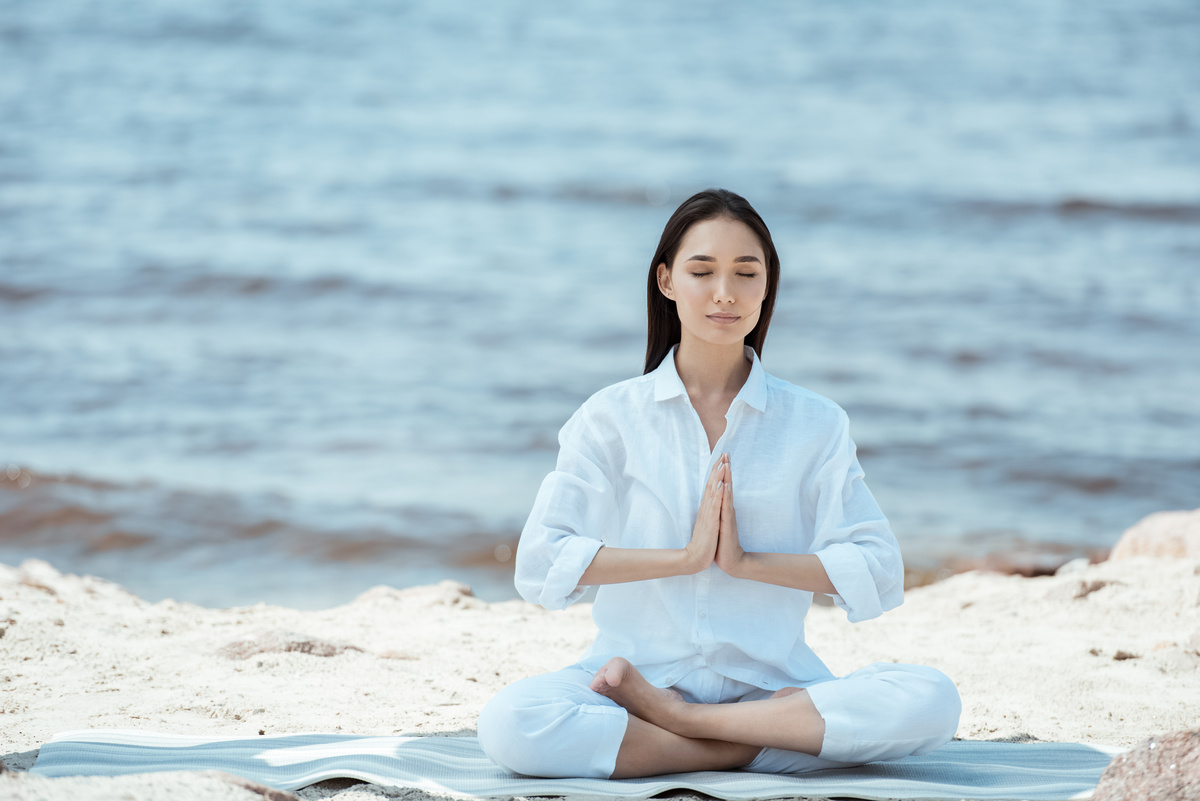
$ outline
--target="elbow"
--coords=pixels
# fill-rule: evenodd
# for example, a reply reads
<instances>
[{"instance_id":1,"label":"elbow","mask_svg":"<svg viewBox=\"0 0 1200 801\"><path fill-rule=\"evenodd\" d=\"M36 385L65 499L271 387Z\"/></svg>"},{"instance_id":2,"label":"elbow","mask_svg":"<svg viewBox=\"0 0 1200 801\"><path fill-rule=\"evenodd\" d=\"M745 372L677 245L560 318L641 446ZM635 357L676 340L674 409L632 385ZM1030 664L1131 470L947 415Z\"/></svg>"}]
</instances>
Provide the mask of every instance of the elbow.
<instances>
[{"instance_id":1,"label":"elbow","mask_svg":"<svg viewBox=\"0 0 1200 801\"><path fill-rule=\"evenodd\" d=\"M600 541L584 537L574 536L558 538L556 551L551 554L536 549L524 555L519 547L515 568L514 585L524 600L537 604L549 610L564 609L584 595L586 587L580 585L580 579L601 545Z\"/></svg>"}]
</instances>

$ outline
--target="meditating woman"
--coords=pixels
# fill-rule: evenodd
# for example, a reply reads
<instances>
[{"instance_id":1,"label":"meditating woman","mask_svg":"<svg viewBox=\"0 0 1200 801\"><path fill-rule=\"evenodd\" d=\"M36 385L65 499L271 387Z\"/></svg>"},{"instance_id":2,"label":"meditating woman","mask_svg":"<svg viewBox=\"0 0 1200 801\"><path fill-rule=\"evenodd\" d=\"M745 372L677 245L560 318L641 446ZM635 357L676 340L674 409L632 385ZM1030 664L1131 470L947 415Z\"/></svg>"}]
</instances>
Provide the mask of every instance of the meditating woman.
<instances>
[{"instance_id":1,"label":"meditating woman","mask_svg":"<svg viewBox=\"0 0 1200 801\"><path fill-rule=\"evenodd\" d=\"M542 483L517 548L515 585L524 599L561 610L598 584L592 611L599 636L577 664L515 682L488 702L478 720L479 742L493 761L514 772L535 776L621 778L710 769L793 773L925 753L947 743L956 732L961 706L955 686L941 671L920 665L875 663L838 678L831 673L804 641L804 618L815 593L825 594L855 622L875 617L903 602L903 565L895 537L863 479L845 412L833 401L767 373L760 361L779 282L780 263L767 226L743 197L717 188L687 198L668 220L650 267L648 286L649 333L644 374L603 388L588 398L560 429L557 466Z\"/></svg>"}]
</instances>

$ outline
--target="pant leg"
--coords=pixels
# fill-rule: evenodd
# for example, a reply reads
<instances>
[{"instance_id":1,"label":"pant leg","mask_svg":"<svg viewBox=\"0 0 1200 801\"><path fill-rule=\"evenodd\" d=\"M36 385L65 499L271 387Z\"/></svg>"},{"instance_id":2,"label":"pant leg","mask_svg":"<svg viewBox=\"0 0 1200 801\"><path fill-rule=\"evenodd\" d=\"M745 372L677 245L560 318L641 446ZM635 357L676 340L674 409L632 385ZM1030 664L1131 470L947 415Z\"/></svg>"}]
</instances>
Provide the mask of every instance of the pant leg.
<instances>
[{"instance_id":1,"label":"pant leg","mask_svg":"<svg viewBox=\"0 0 1200 801\"><path fill-rule=\"evenodd\" d=\"M594 672L573 665L564 669L523 679L503 689L483 707L477 723L478 740L483 750L494 762L514 773L544 777L609 778L614 770L619 749L625 733L628 717L626 710L607 697L588 688Z\"/></svg>"},{"instance_id":2,"label":"pant leg","mask_svg":"<svg viewBox=\"0 0 1200 801\"><path fill-rule=\"evenodd\" d=\"M953 682L940 671L926 666L888 663L874 663L842 677L809 685L805 689L825 724L825 734L819 756L778 749L765 749L744 769L759 772L797 773L831 767L842 767L927 753L949 742L956 732L961 711L961 701Z\"/></svg>"}]
</instances>

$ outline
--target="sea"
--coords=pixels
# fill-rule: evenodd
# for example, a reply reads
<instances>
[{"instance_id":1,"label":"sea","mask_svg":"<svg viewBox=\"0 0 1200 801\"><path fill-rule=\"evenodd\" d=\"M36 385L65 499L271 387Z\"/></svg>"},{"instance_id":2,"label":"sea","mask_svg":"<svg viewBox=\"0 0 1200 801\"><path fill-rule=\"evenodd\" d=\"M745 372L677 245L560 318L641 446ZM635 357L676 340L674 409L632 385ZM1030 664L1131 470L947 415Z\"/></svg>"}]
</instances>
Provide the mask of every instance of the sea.
<instances>
[{"instance_id":1,"label":"sea","mask_svg":"<svg viewBox=\"0 0 1200 801\"><path fill-rule=\"evenodd\" d=\"M0 563L43 558L61 570L103 576L152 601L168 598L212 606L280 604L309 609L343 604L370 587L464 581L485 601L512 599L513 551L542 479L555 467L558 428L592 392L644 371L646 273L669 213L691 193L715 185L743 194L767 221L782 259L782 282L762 360L768 372L831 398L847 410L867 482L898 536L908 567L935 571L998 554L1049 569L1072 557L1100 558L1126 528L1153 511L1200 508L1200 8L1194 0L956 2L643 2L228 0L4 0L0 5Z\"/></svg>"}]
</instances>

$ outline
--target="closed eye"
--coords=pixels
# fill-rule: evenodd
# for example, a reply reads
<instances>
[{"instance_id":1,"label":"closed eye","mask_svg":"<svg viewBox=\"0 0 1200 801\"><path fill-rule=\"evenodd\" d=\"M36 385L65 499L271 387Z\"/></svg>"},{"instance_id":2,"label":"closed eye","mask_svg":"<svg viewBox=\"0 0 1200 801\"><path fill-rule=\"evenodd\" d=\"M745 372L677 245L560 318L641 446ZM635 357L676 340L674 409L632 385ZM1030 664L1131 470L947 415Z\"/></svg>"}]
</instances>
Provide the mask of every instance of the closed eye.
<instances>
[{"instance_id":1,"label":"closed eye","mask_svg":"<svg viewBox=\"0 0 1200 801\"><path fill-rule=\"evenodd\" d=\"M692 272L692 276L701 277L706 276L711 274L711 272ZM745 277L755 277L758 273L738 273L736 274Z\"/></svg>"}]
</instances>

